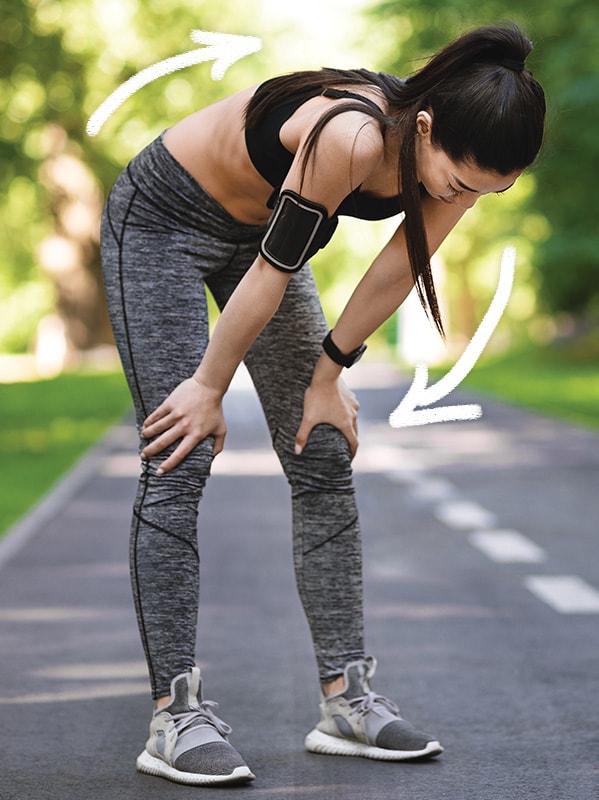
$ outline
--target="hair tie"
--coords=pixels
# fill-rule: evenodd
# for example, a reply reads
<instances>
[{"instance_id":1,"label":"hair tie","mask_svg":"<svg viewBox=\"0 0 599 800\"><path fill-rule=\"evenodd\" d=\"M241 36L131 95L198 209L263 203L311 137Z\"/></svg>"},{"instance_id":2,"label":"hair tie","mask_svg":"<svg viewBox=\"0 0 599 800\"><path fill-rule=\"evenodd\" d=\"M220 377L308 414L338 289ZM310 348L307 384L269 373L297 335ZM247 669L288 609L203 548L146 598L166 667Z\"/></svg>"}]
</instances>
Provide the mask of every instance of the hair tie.
<instances>
[{"instance_id":1,"label":"hair tie","mask_svg":"<svg viewBox=\"0 0 599 800\"><path fill-rule=\"evenodd\" d=\"M519 60L508 58L507 57L498 61L499 65L504 67L513 71L520 72L524 70L525 64L523 60Z\"/></svg>"}]
</instances>

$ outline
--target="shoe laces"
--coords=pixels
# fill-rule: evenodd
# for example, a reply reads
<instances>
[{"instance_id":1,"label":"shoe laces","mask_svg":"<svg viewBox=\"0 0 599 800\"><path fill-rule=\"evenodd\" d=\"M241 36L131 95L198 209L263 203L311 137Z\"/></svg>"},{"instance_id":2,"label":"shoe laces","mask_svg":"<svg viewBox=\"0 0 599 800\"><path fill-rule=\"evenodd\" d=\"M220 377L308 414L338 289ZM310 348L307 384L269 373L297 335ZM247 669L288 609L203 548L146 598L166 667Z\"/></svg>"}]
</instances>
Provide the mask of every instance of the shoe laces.
<instances>
[{"instance_id":1,"label":"shoe laces","mask_svg":"<svg viewBox=\"0 0 599 800\"><path fill-rule=\"evenodd\" d=\"M376 707L376 705L382 706L392 713L399 716L399 708L391 701L387 698L372 691L364 695L348 700L348 704L352 709L351 713L355 713L364 716L371 712L380 715L380 711Z\"/></svg>"},{"instance_id":2,"label":"shoe laces","mask_svg":"<svg viewBox=\"0 0 599 800\"><path fill-rule=\"evenodd\" d=\"M220 735L224 737L228 736L231 732L232 728L215 714L212 709L218 707L218 703L207 700L201 702L198 709L172 714L171 715L174 721L176 730L179 736L180 736L201 725L209 725L215 728Z\"/></svg>"}]
</instances>

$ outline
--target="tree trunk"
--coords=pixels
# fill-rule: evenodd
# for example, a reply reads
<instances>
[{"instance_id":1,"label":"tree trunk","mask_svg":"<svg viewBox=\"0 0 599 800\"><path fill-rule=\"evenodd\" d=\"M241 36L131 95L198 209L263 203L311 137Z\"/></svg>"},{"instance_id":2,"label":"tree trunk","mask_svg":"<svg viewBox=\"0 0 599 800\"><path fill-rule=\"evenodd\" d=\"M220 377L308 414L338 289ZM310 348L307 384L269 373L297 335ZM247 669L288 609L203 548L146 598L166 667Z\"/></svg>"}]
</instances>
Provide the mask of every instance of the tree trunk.
<instances>
[{"instance_id":1,"label":"tree trunk","mask_svg":"<svg viewBox=\"0 0 599 800\"><path fill-rule=\"evenodd\" d=\"M43 240L38 253L42 268L51 276L56 292L56 309L63 323L69 352L78 352L113 343L102 283L99 237L99 230L103 199L92 173L81 159L77 145L69 141L65 131L57 126L53 132L53 148L40 169L40 180L47 189L50 213L54 221L54 232Z\"/></svg>"}]
</instances>

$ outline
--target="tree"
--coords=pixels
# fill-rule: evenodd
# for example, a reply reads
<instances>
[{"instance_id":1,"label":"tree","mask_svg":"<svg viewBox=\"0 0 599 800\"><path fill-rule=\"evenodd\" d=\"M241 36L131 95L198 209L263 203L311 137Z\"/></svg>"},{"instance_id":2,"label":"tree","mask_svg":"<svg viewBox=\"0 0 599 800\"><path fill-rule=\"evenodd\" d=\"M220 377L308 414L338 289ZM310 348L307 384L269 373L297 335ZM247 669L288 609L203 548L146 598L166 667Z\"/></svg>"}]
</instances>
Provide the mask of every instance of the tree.
<instances>
[{"instance_id":1,"label":"tree","mask_svg":"<svg viewBox=\"0 0 599 800\"><path fill-rule=\"evenodd\" d=\"M98 105L125 80L149 64L195 46L188 37L193 28L222 29L244 34L243 18L250 19L251 8L242 13L233 2L214 4L201 0L191 5L178 0L127 0L98 3L85 0L9 0L0 6L0 79L0 221L4 246L0 254L0 295L3 307L0 317L0 349L26 350L41 315L56 309L62 321L69 347L80 351L112 340L101 287L99 248L99 218L105 194L128 159L176 119L233 89L228 74L219 85L212 81L206 67L162 78L128 101L127 108L116 112L95 140L85 134L86 121ZM251 81L261 62L259 57L244 72L244 82Z\"/></svg>"},{"instance_id":2,"label":"tree","mask_svg":"<svg viewBox=\"0 0 599 800\"><path fill-rule=\"evenodd\" d=\"M40 317L57 309L71 349L91 347L110 338L99 275L98 229L100 209L107 192L125 163L158 133L195 109L275 74L334 62L343 67L366 63L367 36L351 42L345 34L356 15L354 0L334 29L323 24L314 36L309 29L331 15L332 2L303 20L298 7L269 0L250 5L239 0L193 0L5 0L0 7L0 233L4 245L0 253L0 350L23 351L28 348ZM149 84L115 112L96 138L87 137L84 129L91 113L124 81L148 65L195 47L188 35L197 28L262 37L263 51L234 65L221 82L212 81L208 64L180 71ZM343 246L340 230L333 251L318 255L317 275L326 299L335 295L331 315L339 308L338 294L330 285L345 282L344 293L368 262L373 247L364 247L362 264ZM375 239L362 237L374 246Z\"/></svg>"}]
</instances>

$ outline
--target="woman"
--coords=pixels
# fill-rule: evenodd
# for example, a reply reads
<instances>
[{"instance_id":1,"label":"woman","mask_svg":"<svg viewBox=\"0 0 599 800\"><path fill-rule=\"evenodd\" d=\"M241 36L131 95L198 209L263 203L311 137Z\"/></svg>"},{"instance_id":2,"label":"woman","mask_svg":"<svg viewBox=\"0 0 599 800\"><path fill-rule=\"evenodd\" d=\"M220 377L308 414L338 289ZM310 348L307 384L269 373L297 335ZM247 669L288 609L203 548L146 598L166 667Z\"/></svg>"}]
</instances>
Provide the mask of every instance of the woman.
<instances>
[{"instance_id":1,"label":"woman","mask_svg":"<svg viewBox=\"0 0 599 800\"><path fill-rule=\"evenodd\" d=\"M133 514L130 553L134 598L156 706L147 744L137 763L138 770L192 785L243 782L255 777L227 738L230 729L202 698L200 672L194 664L198 593L197 508L214 456L221 451L226 430L220 403L238 365L244 359L265 411L274 446L291 486L295 567L299 592L312 634L322 691L320 721L304 742L309 751L392 760L435 756L443 750L437 741L401 718L394 703L369 688L376 662L363 651L360 536L350 467L357 447L357 401L339 377L364 352L363 341L397 309L415 283L423 303L443 332L428 257L481 194L505 191L534 160L542 142L545 106L543 92L523 63L533 46L516 27L487 27L461 36L405 81L378 72L331 70L295 73L233 95L180 121L138 155L118 179L105 206L102 242L106 289L115 335L134 401L141 438L143 468ZM367 219L387 218L403 210L407 217L363 277L332 332L328 333L307 259L329 241L340 213ZM223 310L209 344L205 286Z\"/></svg>"}]
</instances>

